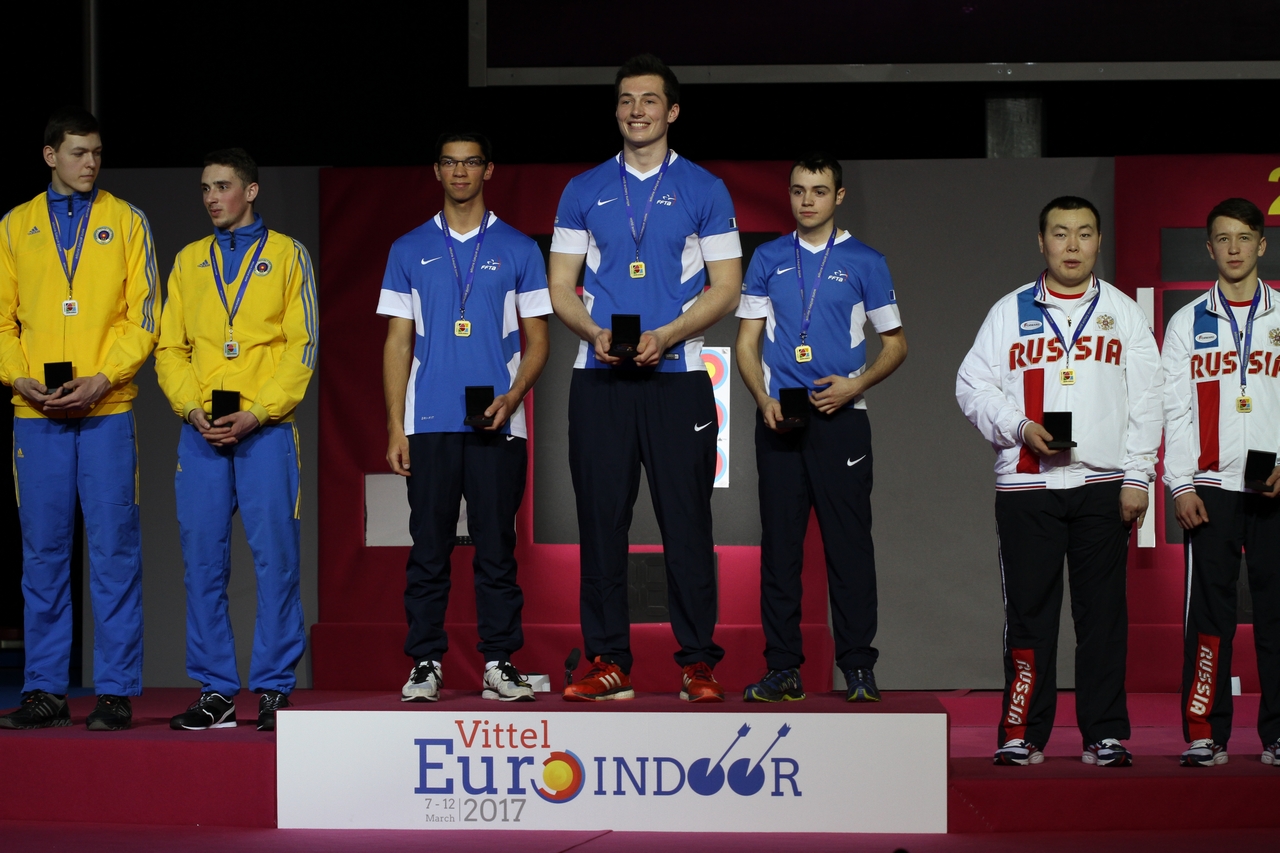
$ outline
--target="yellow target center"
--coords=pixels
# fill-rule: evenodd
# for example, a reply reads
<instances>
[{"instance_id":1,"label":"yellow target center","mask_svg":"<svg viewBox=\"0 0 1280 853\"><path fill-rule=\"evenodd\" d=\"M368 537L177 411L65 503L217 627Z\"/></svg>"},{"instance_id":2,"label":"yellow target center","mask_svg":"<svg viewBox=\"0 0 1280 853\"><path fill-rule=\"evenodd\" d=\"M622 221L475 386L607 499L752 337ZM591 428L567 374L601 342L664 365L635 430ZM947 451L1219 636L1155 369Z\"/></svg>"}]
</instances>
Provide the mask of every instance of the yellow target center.
<instances>
[{"instance_id":1,"label":"yellow target center","mask_svg":"<svg viewBox=\"0 0 1280 853\"><path fill-rule=\"evenodd\" d=\"M564 760L555 760L545 765L543 772L543 781L549 789L558 792L567 789L572 782L573 775L571 767Z\"/></svg>"}]
</instances>

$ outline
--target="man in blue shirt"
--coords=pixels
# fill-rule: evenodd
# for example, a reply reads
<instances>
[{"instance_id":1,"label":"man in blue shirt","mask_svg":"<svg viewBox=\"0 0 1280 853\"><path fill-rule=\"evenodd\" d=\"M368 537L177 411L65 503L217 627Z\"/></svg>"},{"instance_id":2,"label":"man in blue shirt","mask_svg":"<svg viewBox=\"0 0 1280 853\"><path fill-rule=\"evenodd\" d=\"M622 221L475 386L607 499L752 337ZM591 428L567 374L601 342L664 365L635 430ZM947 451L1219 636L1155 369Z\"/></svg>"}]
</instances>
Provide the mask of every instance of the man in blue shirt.
<instances>
[{"instance_id":1,"label":"man in blue shirt","mask_svg":"<svg viewBox=\"0 0 1280 853\"><path fill-rule=\"evenodd\" d=\"M483 697L503 701L532 701L534 692L511 662L511 655L522 647L522 592L517 582L515 515L523 496L527 472L526 429L523 399L547 362L549 299L542 256L535 242L487 211L482 190L494 171L489 140L478 133L443 134L436 144L435 174L445 190L444 211L392 244L377 312L390 318L384 353L384 389L388 412L388 462L393 472L407 478L413 546L408 560L405 605L409 628L404 649L416 661L402 692L402 701L437 701L442 680L441 659L448 646L444 623L450 585L450 560L461 498L466 498L469 532L476 546L474 566L480 652L486 662ZM493 422L477 427L465 425L467 386L493 386L494 398L483 414ZM519 347L522 328L527 342L523 355Z\"/></svg>"},{"instance_id":2,"label":"man in blue shirt","mask_svg":"<svg viewBox=\"0 0 1280 853\"><path fill-rule=\"evenodd\" d=\"M615 116L624 141L621 154L571 180L561 196L551 250L549 283L557 316L582 339L571 385L569 408L570 470L575 489L581 553L580 609L586 651L593 664L586 677L565 689L564 698L577 701L632 698L627 585L628 530L643 463L663 539L672 629L681 647L674 659L683 667L683 700L723 701L723 691L711 671L724 652L713 640L716 594L710 501L715 468L715 403L701 355L702 332L731 311L741 286L741 252L732 202L722 181L669 150L666 134L680 113L678 80L658 58L644 54L630 60L617 71ZM612 315L639 315L642 332L634 353L621 356L613 351ZM575 289L585 263L582 297Z\"/></svg>"},{"instance_id":3,"label":"man in blue shirt","mask_svg":"<svg viewBox=\"0 0 1280 853\"><path fill-rule=\"evenodd\" d=\"M740 322L736 353L738 368L761 413L755 430L761 521L761 606L768 674L745 689L744 700L772 702L805 698L799 668L803 660L800 629L803 546L811 506L816 510L826 556L831 614L836 644L836 662L846 676L848 701L879 701L873 670L878 651L871 645L877 628L876 578L871 530L872 444L863 392L892 374L906 357L907 347L885 257L835 226L835 213L844 196L841 163L826 154L813 154L798 160L791 171L790 194L797 230L760 247L752 257L737 312ZM780 390L801 388L808 402L799 418L784 418ZM868 320L879 334L882 348L868 368L863 328Z\"/></svg>"}]
</instances>

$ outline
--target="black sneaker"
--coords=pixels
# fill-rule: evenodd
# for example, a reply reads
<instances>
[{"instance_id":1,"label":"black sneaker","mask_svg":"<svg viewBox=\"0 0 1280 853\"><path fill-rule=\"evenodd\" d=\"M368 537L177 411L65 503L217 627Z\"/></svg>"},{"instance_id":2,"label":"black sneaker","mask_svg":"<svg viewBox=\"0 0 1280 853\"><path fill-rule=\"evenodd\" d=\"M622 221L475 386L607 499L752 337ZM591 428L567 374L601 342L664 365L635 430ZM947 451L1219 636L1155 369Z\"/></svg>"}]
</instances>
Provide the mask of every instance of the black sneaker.
<instances>
[{"instance_id":1,"label":"black sneaker","mask_svg":"<svg viewBox=\"0 0 1280 853\"><path fill-rule=\"evenodd\" d=\"M39 690L23 692L20 706L9 714L0 716L0 728L19 729L33 729L49 727L66 727L72 724L66 697Z\"/></svg>"},{"instance_id":2,"label":"black sneaker","mask_svg":"<svg viewBox=\"0 0 1280 853\"><path fill-rule=\"evenodd\" d=\"M278 709L291 707L287 694L272 690L267 690L261 695L259 703L259 713L257 724L257 731L274 731L276 723L276 713Z\"/></svg>"},{"instance_id":3,"label":"black sneaker","mask_svg":"<svg viewBox=\"0 0 1280 853\"><path fill-rule=\"evenodd\" d=\"M774 702L803 700L806 695L803 688L798 667L780 670L771 670L759 681L745 688L743 697L745 702Z\"/></svg>"},{"instance_id":4,"label":"black sneaker","mask_svg":"<svg viewBox=\"0 0 1280 853\"><path fill-rule=\"evenodd\" d=\"M204 692L184 713L174 716L170 721L170 728L176 730L204 730L212 728L237 727L234 700L215 692Z\"/></svg>"},{"instance_id":5,"label":"black sneaker","mask_svg":"<svg viewBox=\"0 0 1280 853\"><path fill-rule=\"evenodd\" d=\"M116 731L131 728L132 714L131 701L128 697L106 694L98 696L95 709L89 715L86 721L88 729L94 731Z\"/></svg>"},{"instance_id":6,"label":"black sneaker","mask_svg":"<svg viewBox=\"0 0 1280 853\"><path fill-rule=\"evenodd\" d=\"M851 702L881 702L881 696L876 685L873 671L869 668L856 668L843 670L847 685L846 701Z\"/></svg>"}]
</instances>

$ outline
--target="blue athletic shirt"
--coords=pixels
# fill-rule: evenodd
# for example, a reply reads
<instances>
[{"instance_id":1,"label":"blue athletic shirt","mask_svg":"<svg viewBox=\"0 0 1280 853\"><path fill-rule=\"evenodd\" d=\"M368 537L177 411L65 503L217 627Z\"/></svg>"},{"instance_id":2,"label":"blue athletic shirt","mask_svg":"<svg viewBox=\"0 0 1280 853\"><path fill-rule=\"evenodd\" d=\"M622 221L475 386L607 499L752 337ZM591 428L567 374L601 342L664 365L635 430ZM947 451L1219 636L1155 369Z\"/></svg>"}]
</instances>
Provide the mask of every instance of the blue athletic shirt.
<instances>
[{"instance_id":1,"label":"blue athletic shirt","mask_svg":"<svg viewBox=\"0 0 1280 853\"><path fill-rule=\"evenodd\" d=\"M837 238L825 266L812 311L806 342L812 347L812 361L797 363L794 350L800 343L801 322L827 243L815 247L800 240L806 299L802 306L792 232L757 248L747 271L736 317L747 319L767 319L761 361L768 396L777 398L781 387L804 387L815 392L823 389L812 382L830 375L859 376L866 368L865 322L869 320L879 334L902 326L889 271L883 255L845 232ZM863 395L858 395L848 406L865 410Z\"/></svg>"},{"instance_id":2,"label":"blue athletic shirt","mask_svg":"<svg viewBox=\"0 0 1280 853\"><path fill-rule=\"evenodd\" d=\"M449 257L442 229L447 226L442 213L400 238L391 247L377 311L379 315L415 320L416 335L413 361L406 394L404 427L406 435L435 432L471 432L465 425L465 386L493 385L495 396L509 391L521 360L518 317L541 317L552 313L543 258L534 240L490 214L472 288L466 303L466 319L472 323L470 337L456 337L453 324L460 318L461 288ZM465 234L450 230L463 282L473 256L479 228ZM527 439L523 402L499 431Z\"/></svg>"},{"instance_id":3,"label":"blue athletic shirt","mask_svg":"<svg viewBox=\"0 0 1280 853\"><path fill-rule=\"evenodd\" d=\"M572 179L564 190L558 207L551 252L586 255L583 300L593 320L603 328L610 328L612 314L640 314L642 330L651 330L667 324L687 310L705 289L705 262L736 258L742 255L732 201L723 182L705 170L670 151L671 162L659 185L640 247L640 259L647 265L645 278L630 278L630 264L635 260L636 248L628 218L618 165L620 155ZM690 372L706 370L701 358L702 335L672 345L655 369L665 372ZM627 165L627 178L637 233L660 167L643 174ZM593 346L582 341L575 368L609 368L596 360ZM634 369L628 362L621 368Z\"/></svg>"}]
</instances>

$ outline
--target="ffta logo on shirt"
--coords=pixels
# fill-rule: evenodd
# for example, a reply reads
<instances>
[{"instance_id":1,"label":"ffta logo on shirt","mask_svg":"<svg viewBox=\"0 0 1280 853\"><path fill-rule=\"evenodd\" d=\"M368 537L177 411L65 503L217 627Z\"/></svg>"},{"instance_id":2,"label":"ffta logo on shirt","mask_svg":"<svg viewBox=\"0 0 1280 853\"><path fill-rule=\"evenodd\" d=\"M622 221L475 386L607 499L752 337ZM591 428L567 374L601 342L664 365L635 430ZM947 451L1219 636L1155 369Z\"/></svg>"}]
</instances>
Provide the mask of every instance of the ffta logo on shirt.
<instances>
[{"instance_id":1,"label":"ffta logo on shirt","mask_svg":"<svg viewBox=\"0 0 1280 853\"><path fill-rule=\"evenodd\" d=\"M501 266L501 261L495 258L491 258L479 267L482 270L495 271L499 271Z\"/></svg>"}]
</instances>

